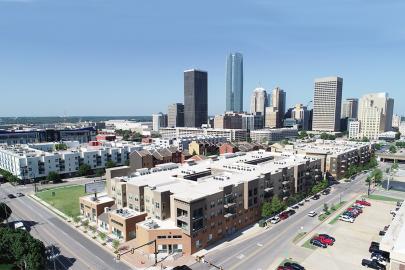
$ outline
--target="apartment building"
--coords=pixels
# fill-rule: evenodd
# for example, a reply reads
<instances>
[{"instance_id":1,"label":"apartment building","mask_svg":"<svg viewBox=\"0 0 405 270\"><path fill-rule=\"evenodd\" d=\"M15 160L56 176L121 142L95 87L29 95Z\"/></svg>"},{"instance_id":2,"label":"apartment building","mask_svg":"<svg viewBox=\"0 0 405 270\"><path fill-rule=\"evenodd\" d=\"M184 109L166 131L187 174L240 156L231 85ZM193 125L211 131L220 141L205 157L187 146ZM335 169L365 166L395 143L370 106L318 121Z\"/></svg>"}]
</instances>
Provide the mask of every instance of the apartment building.
<instances>
[{"instance_id":1,"label":"apartment building","mask_svg":"<svg viewBox=\"0 0 405 270\"><path fill-rule=\"evenodd\" d=\"M222 156L198 162L191 162L180 166L176 164L170 166L166 164L158 168L139 170L136 175L129 177L118 177L111 179L108 192L111 197L122 200L123 189L125 185L126 199L125 208L147 213L147 219L136 224L136 241L138 246L155 239L160 252L182 252L186 254L192 254L225 237L255 222L261 218L260 207L264 201L269 201L274 195L286 200L291 194L308 191L315 182L320 180L322 175L320 159L292 153L283 154L260 151L255 152L226 154ZM154 252L150 247L146 246L142 249L146 252Z\"/></svg>"},{"instance_id":2,"label":"apartment building","mask_svg":"<svg viewBox=\"0 0 405 270\"><path fill-rule=\"evenodd\" d=\"M88 219L93 222L97 222L99 216L103 213L104 213L106 208L108 208L112 207L115 203L114 199L113 199L109 197L105 195L107 194L99 194L96 198L93 193L92 195L88 195L80 197L80 214Z\"/></svg>"},{"instance_id":3,"label":"apartment building","mask_svg":"<svg viewBox=\"0 0 405 270\"><path fill-rule=\"evenodd\" d=\"M231 129L209 128L204 129L202 128L189 128L161 128L159 132L164 139L168 139L179 138L190 136L214 136L225 137L229 141L246 141L248 134L247 130L239 129Z\"/></svg>"},{"instance_id":4,"label":"apartment building","mask_svg":"<svg viewBox=\"0 0 405 270\"><path fill-rule=\"evenodd\" d=\"M129 154L129 161L130 167L134 170L144 168L152 168L159 164L170 163L178 163L182 162L182 152L178 150L178 148L174 146L169 147L152 149L148 150L149 149L136 150Z\"/></svg>"},{"instance_id":5,"label":"apartment building","mask_svg":"<svg viewBox=\"0 0 405 270\"><path fill-rule=\"evenodd\" d=\"M307 142L309 141L295 143L291 148L285 150L304 155L320 158L322 161L322 170L329 173L335 178L338 179L344 178L347 170L350 165L358 165L363 164L369 161L373 155L375 150L375 144L367 142L360 142L341 140L315 140L317 141Z\"/></svg>"},{"instance_id":6,"label":"apartment building","mask_svg":"<svg viewBox=\"0 0 405 270\"><path fill-rule=\"evenodd\" d=\"M284 139L290 138L294 138L298 136L298 130L294 128L280 128L278 129L268 129L254 130L250 132L250 136L252 140L252 141L260 143L267 142L271 142L280 141Z\"/></svg>"},{"instance_id":7,"label":"apartment building","mask_svg":"<svg viewBox=\"0 0 405 270\"><path fill-rule=\"evenodd\" d=\"M105 168L106 164L110 160L119 165L125 165L129 159L129 153L137 149L137 146L130 144L123 144L119 145L113 144L108 144L96 146L82 145L62 151L54 151L56 150L45 151L37 149L35 145L28 145L24 145L0 146L0 168L10 172L21 180L32 179L37 179L45 177L51 172L56 172L65 177L74 176L79 169L80 165L85 164L89 165L91 169L98 169Z\"/></svg>"}]
</instances>

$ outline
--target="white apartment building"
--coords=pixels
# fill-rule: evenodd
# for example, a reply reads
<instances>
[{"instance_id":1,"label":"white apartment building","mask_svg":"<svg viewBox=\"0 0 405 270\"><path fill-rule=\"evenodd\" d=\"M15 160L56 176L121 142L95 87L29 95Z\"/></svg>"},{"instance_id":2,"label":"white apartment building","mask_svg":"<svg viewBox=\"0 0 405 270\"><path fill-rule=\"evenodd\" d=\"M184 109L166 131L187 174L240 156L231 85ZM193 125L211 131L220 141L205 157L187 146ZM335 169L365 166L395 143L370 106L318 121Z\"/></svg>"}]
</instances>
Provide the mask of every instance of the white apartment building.
<instances>
[{"instance_id":1,"label":"white apartment building","mask_svg":"<svg viewBox=\"0 0 405 270\"><path fill-rule=\"evenodd\" d=\"M399 127L401 123L401 116L396 114L394 114L392 120L392 127L399 128Z\"/></svg>"},{"instance_id":2,"label":"white apartment building","mask_svg":"<svg viewBox=\"0 0 405 270\"><path fill-rule=\"evenodd\" d=\"M360 129L360 121L350 121L348 124L348 135L349 139L359 139L361 138Z\"/></svg>"},{"instance_id":3,"label":"white apartment building","mask_svg":"<svg viewBox=\"0 0 405 270\"><path fill-rule=\"evenodd\" d=\"M341 103L342 101L342 93L343 79L339 77L327 77L323 78L315 79L314 91L313 112L313 121L312 130L317 131L324 131L335 132L340 131Z\"/></svg>"},{"instance_id":4,"label":"white apartment building","mask_svg":"<svg viewBox=\"0 0 405 270\"><path fill-rule=\"evenodd\" d=\"M208 128L204 129L200 128L184 127L178 127L176 128L161 128L159 132L164 139L168 139L179 138L190 136L212 136L225 137L229 141L247 141L247 131L243 129L224 129Z\"/></svg>"},{"instance_id":5,"label":"white apartment building","mask_svg":"<svg viewBox=\"0 0 405 270\"><path fill-rule=\"evenodd\" d=\"M272 129L252 130L250 134L252 141L260 143L267 142L281 141L282 140L288 138L294 138L298 136L298 130L294 128L281 128L277 129Z\"/></svg>"},{"instance_id":6,"label":"white apartment building","mask_svg":"<svg viewBox=\"0 0 405 270\"><path fill-rule=\"evenodd\" d=\"M109 120L105 122L107 131L108 130L129 130L133 132L137 132L142 134L143 135L150 135L150 131L152 128L152 122L138 122L127 120Z\"/></svg>"},{"instance_id":7,"label":"white apartment building","mask_svg":"<svg viewBox=\"0 0 405 270\"><path fill-rule=\"evenodd\" d=\"M110 160L119 165L125 165L129 159L129 153L137 149L138 146L126 144L127 145L115 146L83 146L62 151L42 151L26 145L0 146L0 168L8 171L20 179L35 179L45 177L51 172L56 172L63 176L72 176L78 171L81 164L87 164L93 169L98 169L105 168L106 164Z\"/></svg>"}]
</instances>

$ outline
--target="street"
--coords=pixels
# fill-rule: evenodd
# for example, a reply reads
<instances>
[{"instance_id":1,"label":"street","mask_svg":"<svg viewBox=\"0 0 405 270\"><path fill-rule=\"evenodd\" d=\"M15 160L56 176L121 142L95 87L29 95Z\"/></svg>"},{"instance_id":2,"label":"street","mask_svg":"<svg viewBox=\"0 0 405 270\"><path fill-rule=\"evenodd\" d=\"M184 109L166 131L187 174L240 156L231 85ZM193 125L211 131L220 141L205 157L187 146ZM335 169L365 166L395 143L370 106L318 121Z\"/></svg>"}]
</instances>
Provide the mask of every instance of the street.
<instances>
[{"instance_id":1,"label":"street","mask_svg":"<svg viewBox=\"0 0 405 270\"><path fill-rule=\"evenodd\" d=\"M102 248L73 228L35 201L26 196L13 199L8 199L6 194L21 192L21 188L14 187L7 183L0 186L0 196L1 200L6 202L13 211L11 221L23 221L27 228L34 237L39 239L44 242L45 246L54 246L61 252L55 262L56 269L126 269L132 269L121 262L116 262L112 254Z\"/></svg>"},{"instance_id":2,"label":"street","mask_svg":"<svg viewBox=\"0 0 405 270\"><path fill-rule=\"evenodd\" d=\"M360 194L366 194L367 188L364 181L368 175L362 174L349 183L343 183L333 186L333 191L327 196L322 195L320 199L316 201L312 200L298 209L296 214L286 220L282 221L271 228L262 233L240 242L221 249L210 251L204 256L206 260L226 270L243 269L268 269L277 260L288 258L294 258L294 254L298 252L300 256L305 256L307 250L303 249L298 249L292 242L299 232L309 232L316 228L320 223L317 217L313 218L307 216L308 211L315 211L319 213L323 208L324 203L333 204L337 204L340 200L345 201L352 200ZM196 263L191 266L192 269L217 269L202 263Z\"/></svg>"}]
</instances>

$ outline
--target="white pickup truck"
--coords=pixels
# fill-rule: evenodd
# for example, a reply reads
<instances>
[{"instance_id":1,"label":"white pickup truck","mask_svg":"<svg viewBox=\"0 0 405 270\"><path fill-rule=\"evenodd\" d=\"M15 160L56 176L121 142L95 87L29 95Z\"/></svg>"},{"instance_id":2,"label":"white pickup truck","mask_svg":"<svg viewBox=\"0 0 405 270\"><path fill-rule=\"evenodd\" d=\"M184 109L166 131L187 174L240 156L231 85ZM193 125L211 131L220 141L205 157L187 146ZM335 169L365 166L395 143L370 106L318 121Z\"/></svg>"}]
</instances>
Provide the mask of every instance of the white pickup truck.
<instances>
[{"instance_id":1,"label":"white pickup truck","mask_svg":"<svg viewBox=\"0 0 405 270\"><path fill-rule=\"evenodd\" d=\"M23 223L24 222L19 221L21 222L18 222L14 223L14 227L15 229L19 229L26 230L26 228Z\"/></svg>"}]
</instances>

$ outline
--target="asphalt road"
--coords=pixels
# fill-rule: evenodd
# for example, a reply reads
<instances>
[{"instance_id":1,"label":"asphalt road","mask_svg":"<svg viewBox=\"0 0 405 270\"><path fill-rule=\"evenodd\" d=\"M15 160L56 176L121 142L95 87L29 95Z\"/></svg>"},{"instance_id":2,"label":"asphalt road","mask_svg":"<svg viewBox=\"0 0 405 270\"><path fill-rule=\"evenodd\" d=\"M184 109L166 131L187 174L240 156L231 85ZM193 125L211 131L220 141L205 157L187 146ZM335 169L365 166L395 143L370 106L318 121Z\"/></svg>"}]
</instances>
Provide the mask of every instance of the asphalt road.
<instances>
[{"instance_id":1,"label":"asphalt road","mask_svg":"<svg viewBox=\"0 0 405 270\"><path fill-rule=\"evenodd\" d=\"M261 270L269 269L270 265L281 258L287 258L297 252L297 248L292 242L299 232L308 232L316 228L320 223L317 218L312 218L307 216L308 211L315 211L319 213L323 208L324 203L328 203L329 205L339 203L340 200L347 201L354 199L358 194L367 192L367 187L365 184L366 175L359 175L356 179L349 183L343 183L333 186L332 192L325 196L323 194L319 200L308 202L303 206L298 209L296 214L286 220L280 222L271 228L259 234L245 240L226 247L221 249L217 249L207 253L204 258L215 265L223 267L224 270L234 270L238 269ZM205 263L196 263L191 266L192 269L202 270L217 269Z\"/></svg>"},{"instance_id":2,"label":"asphalt road","mask_svg":"<svg viewBox=\"0 0 405 270\"><path fill-rule=\"evenodd\" d=\"M56 250L60 250L60 254L55 261L55 269L98 269L102 270L113 269L125 270L130 268L122 262L116 262L111 254L77 231L55 216L56 215L32 199L25 196L13 199L8 199L5 195L12 193L21 192L21 188L16 188L8 184L2 184L0 187L0 195L1 201L5 201L13 211L11 221L22 221L33 236L43 241L46 246L54 246Z\"/></svg>"}]
</instances>

